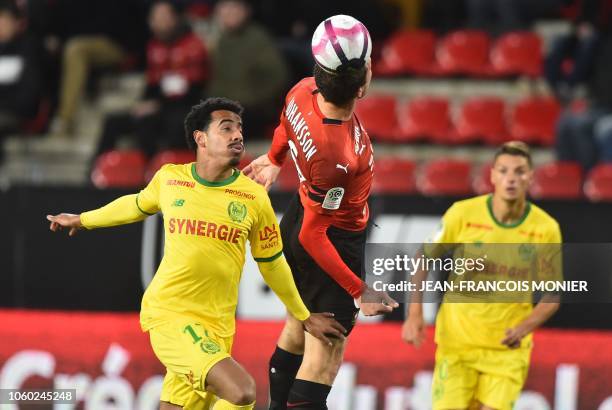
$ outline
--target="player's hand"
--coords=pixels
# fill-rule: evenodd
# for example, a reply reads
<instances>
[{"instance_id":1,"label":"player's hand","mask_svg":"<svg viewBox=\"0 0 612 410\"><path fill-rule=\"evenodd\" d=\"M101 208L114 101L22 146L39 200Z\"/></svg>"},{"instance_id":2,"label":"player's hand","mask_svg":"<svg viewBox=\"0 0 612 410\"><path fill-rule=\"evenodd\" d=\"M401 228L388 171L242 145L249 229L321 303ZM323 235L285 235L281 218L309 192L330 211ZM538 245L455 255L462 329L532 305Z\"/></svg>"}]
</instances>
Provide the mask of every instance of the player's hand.
<instances>
[{"instance_id":1,"label":"player's hand","mask_svg":"<svg viewBox=\"0 0 612 410\"><path fill-rule=\"evenodd\" d=\"M423 315L421 314L411 314L404 322L402 326L401 333L402 340L413 345L418 348L424 342L425 338L425 331Z\"/></svg>"},{"instance_id":2,"label":"player's hand","mask_svg":"<svg viewBox=\"0 0 612 410\"><path fill-rule=\"evenodd\" d=\"M327 337L330 336L336 337L341 340L345 340L346 329L338 322L333 318L335 314L327 312L322 313L312 313L307 319L302 322L305 330L313 336L320 340L324 343L331 346L333 342Z\"/></svg>"},{"instance_id":3,"label":"player's hand","mask_svg":"<svg viewBox=\"0 0 612 410\"><path fill-rule=\"evenodd\" d=\"M520 324L515 327L506 330L506 336L501 342L502 344L507 346L512 349L520 348L522 338L524 338L530 331L527 327Z\"/></svg>"},{"instance_id":4,"label":"player's hand","mask_svg":"<svg viewBox=\"0 0 612 410\"><path fill-rule=\"evenodd\" d=\"M376 291L367 286L362 294L356 301L362 312L366 316L374 316L392 312L394 308L398 308L399 304L389 296L386 292Z\"/></svg>"},{"instance_id":5,"label":"player's hand","mask_svg":"<svg viewBox=\"0 0 612 410\"><path fill-rule=\"evenodd\" d=\"M50 230L54 232L61 230L65 228L69 229L69 236L74 236L78 230L82 228L82 224L80 219L80 215L70 214L66 213L62 213L57 215L47 215L47 220L50 221Z\"/></svg>"},{"instance_id":6,"label":"player's hand","mask_svg":"<svg viewBox=\"0 0 612 410\"><path fill-rule=\"evenodd\" d=\"M273 164L270 160L267 154L264 154L254 160L242 170L245 175L260 184L264 186L266 190L269 190L271 186L276 180L281 168Z\"/></svg>"}]
</instances>

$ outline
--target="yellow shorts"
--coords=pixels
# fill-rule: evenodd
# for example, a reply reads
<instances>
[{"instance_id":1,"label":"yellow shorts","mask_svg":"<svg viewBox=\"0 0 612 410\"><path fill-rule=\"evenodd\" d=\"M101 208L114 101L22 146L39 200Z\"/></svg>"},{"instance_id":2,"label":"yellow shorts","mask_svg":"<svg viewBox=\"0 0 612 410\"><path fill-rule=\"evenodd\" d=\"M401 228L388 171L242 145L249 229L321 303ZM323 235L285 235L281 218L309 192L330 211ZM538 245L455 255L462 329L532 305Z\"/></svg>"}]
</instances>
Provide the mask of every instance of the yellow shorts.
<instances>
[{"instance_id":1,"label":"yellow shorts","mask_svg":"<svg viewBox=\"0 0 612 410\"><path fill-rule=\"evenodd\" d=\"M474 348L460 349L451 349L438 347L436 353L436 363L433 378L432 392L433 410L462 409L472 409L478 402L497 410L511 410L521 391L527 376L530 358L530 349L502 350Z\"/></svg>"},{"instance_id":2,"label":"yellow shorts","mask_svg":"<svg viewBox=\"0 0 612 410\"><path fill-rule=\"evenodd\" d=\"M172 319L149 330L151 344L155 354L165 367L167 371L164 378L161 396L161 401L168 402L189 409L209 409L217 399L212 393L206 392L205 382L207 374L213 366L223 359L230 357L233 337L224 338L218 337L203 324L187 319L183 320Z\"/></svg>"}]
</instances>

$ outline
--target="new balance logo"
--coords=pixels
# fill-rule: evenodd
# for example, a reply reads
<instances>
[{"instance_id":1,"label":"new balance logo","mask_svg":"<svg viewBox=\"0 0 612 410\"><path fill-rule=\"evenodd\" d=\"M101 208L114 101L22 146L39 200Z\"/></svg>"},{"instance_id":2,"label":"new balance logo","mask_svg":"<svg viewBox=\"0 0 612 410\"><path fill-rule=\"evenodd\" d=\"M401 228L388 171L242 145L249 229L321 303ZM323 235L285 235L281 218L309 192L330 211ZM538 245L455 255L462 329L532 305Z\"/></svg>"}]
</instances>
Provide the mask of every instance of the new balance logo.
<instances>
[{"instance_id":1,"label":"new balance logo","mask_svg":"<svg viewBox=\"0 0 612 410\"><path fill-rule=\"evenodd\" d=\"M178 207L182 207L184 205L185 201L184 199L175 199L173 203L172 202L172 206Z\"/></svg>"},{"instance_id":2,"label":"new balance logo","mask_svg":"<svg viewBox=\"0 0 612 410\"><path fill-rule=\"evenodd\" d=\"M348 163L344 166L340 164L336 164L336 169L341 169L345 171L345 173L349 174L348 173L348 169L349 163Z\"/></svg>"}]
</instances>

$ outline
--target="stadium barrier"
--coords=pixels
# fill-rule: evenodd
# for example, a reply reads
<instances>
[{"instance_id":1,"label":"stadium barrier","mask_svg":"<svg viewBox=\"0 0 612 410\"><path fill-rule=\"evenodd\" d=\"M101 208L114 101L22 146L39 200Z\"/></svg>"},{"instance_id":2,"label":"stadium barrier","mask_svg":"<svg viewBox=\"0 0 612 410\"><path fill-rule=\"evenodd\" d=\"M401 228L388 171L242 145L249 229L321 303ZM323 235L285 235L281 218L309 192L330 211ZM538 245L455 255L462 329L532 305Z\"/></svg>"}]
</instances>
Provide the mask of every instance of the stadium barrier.
<instances>
[{"instance_id":1,"label":"stadium barrier","mask_svg":"<svg viewBox=\"0 0 612 410\"><path fill-rule=\"evenodd\" d=\"M114 409L121 410L152 410L157 408L164 369L153 354L147 335L140 331L137 313L96 313L49 311L1 310L0 315L0 389L54 388L59 389L76 389L77 403L56 408ZM431 376L434 358L433 329L428 329L427 343L417 350L400 341L400 327L396 324L363 324L356 327L350 338L345 362L330 397L330 410L425 410L431 408L430 394ZM566 331L545 329L537 332L530 371L525 389L514 410L612 410L612 332ZM239 321L233 355L255 377L257 385L258 410L264 408L267 395L267 363L282 326L282 322ZM16 406L8 405L2 409L17 410Z\"/></svg>"}]
</instances>

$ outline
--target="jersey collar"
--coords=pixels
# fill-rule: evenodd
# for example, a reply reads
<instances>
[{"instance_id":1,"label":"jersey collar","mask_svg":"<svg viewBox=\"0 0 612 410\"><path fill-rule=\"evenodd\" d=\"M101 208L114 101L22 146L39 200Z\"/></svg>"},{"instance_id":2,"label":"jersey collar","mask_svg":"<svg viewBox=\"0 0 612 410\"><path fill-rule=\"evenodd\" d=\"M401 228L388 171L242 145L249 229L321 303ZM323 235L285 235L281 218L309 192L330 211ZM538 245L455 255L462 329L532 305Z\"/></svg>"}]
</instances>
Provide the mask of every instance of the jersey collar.
<instances>
[{"instance_id":1,"label":"jersey collar","mask_svg":"<svg viewBox=\"0 0 612 410\"><path fill-rule=\"evenodd\" d=\"M517 227L523 223L529 214L531 207L531 203L527 200L526 203L525 210L523 216L517 221L513 223L509 224L505 224L497 220L494 214L493 210L492 195L489 195L487 199L487 208L491 218L497 226L504 228L513 228Z\"/></svg>"},{"instance_id":2,"label":"jersey collar","mask_svg":"<svg viewBox=\"0 0 612 410\"><path fill-rule=\"evenodd\" d=\"M239 177L240 171L234 168L232 175L224 180L218 181L209 181L201 177L197 174L196 163L193 163L191 168L192 176L197 182L205 186L210 187L219 187L231 184Z\"/></svg>"}]
</instances>

